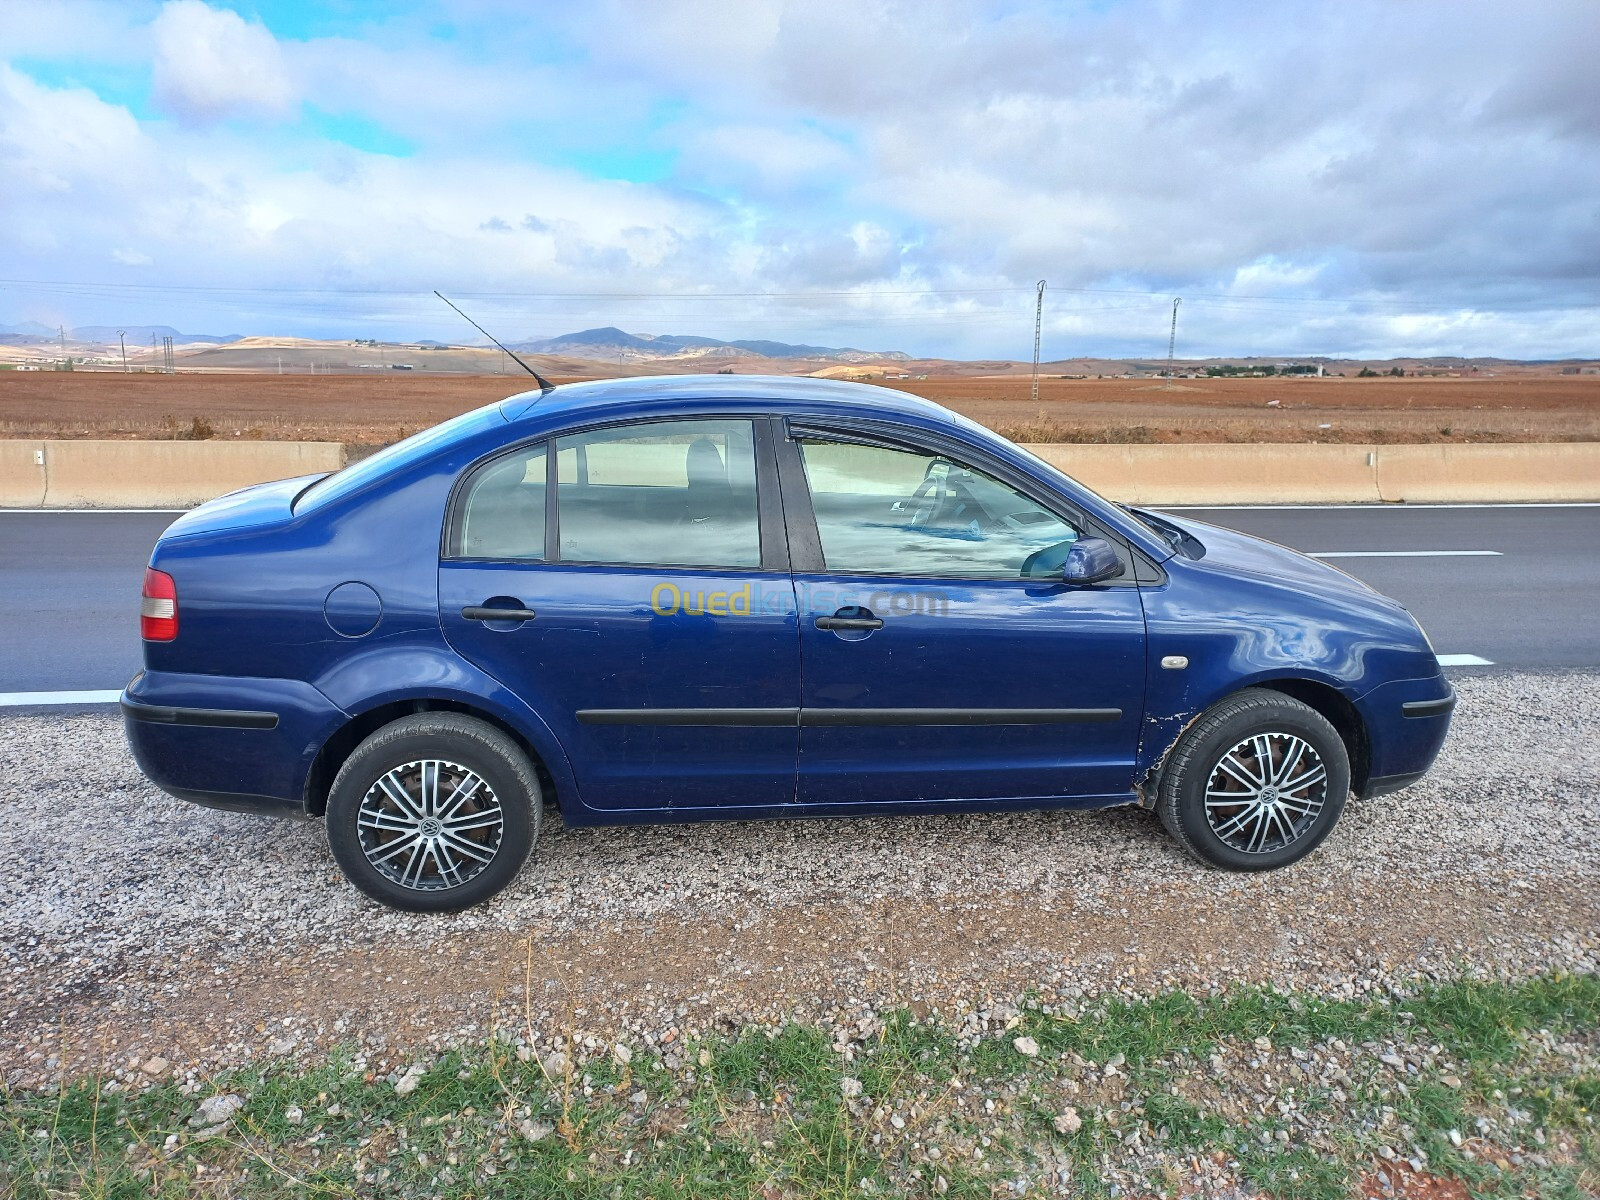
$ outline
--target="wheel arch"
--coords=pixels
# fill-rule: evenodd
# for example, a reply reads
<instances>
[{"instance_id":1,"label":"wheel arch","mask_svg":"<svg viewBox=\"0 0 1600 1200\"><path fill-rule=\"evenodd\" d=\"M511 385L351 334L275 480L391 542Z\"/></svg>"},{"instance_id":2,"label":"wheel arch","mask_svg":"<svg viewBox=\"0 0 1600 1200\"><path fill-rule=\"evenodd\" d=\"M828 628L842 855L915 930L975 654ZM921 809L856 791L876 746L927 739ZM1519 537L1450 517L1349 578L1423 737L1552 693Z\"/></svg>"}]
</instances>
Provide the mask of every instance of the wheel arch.
<instances>
[{"instance_id":1,"label":"wheel arch","mask_svg":"<svg viewBox=\"0 0 1600 1200\"><path fill-rule=\"evenodd\" d=\"M1328 720L1338 733L1345 747L1349 761L1351 789L1356 796L1362 795L1371 771L1371 747L1370 734L1365 721L1356 706L1335 687L1315 680L1300 678L1280 678L1253 682L1250 686L1258 689L1275 691L1306 704Z\"/></svg>"},{"instance_id":2,"label":"wheel arch","mask_svg":"<svg viewBox=\"0 0 1600 1200\"><path fill-rule=\"evenodd\" d=\"M546 800L561 806L567 801L569 788L558 784L545 757L531 739L513 723L487 708L454 698L431 696L418 696L381 703L354 715L326 738L315 756L307 773L303 803L307 815L320 816L325 814L328 792L339 769L359 745L374 732L406 716L426 712L450 712L478 719L506 734L528 757L534 768Z\"/></svg>"},{"instance_id":3,"label":"wheel arch","mask_svg":"<svg viewBox=\"0 0 1600 1200\"><path fill-rule=\"evenodd\" d=\"M1328 683L1303 677L1281 676L1247 680L1215 697L1198 709L1187 710L1181 720L1174 722L1160 744L1161 748L1134 790L1142 807L1152 807L1173 751L1189 728L1217 705L1249 689L1273 691L1306 704L1330 722L1345 746L1350 766L1352 793L1361 795L1370 776L1372 757L1371 737L1365 720L1355 705L1336 687Z\"/></svg>"}]
</instances>

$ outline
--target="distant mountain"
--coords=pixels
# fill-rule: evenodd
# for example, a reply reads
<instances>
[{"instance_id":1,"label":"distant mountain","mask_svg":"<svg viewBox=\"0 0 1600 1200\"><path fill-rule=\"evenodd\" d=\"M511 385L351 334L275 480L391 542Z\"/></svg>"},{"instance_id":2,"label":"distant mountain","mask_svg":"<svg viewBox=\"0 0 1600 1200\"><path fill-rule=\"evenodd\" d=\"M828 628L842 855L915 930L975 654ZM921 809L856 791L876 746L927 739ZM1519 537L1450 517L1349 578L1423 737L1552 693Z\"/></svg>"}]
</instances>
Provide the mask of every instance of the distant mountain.
<instances>
[{"instance_id":1,"label":"distant mountain","mask_svg":"<svg viewBox=\"0 0 1600 1200\"><path fill-rule=\"evenodd\" d=\"M12 335L30 337L57 337L57 330L37 322L28 321L13 325L0 325L0 335Z\"/></svg>"},{"instance_id":2,"label":"distant mountain","mask_svg":"<svg viewBox=\"0 0 1600 1200\"><path fill-rule=\"evenodd\" d=\"M647 359L690 359L702 357L758 357L776 359L814 359L836 362L854 362L888 360L908 360L910 356L900 351L870 352L856 349L785 343L766 340L724 340L692 335L635 335L615 327L601 327L545 339L528 340L510 345L512 349L535 353L558 354L608 361L626 362Z\"/></svg>"},{"instance_id":3,"label":"distant mountain","mask_svg":"<svg viewBox=\"0 0 1600 1200\"><path fill-rule=\"evenodd\" d=\"M128 341L139 344L148 344L152 338L171 337L175 344L191 344L195 343L228 344L241 340L244 335L232 335L186 334L172 327L163 325L147 326L120 326ZM68 332L68 340L80 342L115 343L119 340L119 326L88 326L74 328Z\"/></svg>"}]
</instances>

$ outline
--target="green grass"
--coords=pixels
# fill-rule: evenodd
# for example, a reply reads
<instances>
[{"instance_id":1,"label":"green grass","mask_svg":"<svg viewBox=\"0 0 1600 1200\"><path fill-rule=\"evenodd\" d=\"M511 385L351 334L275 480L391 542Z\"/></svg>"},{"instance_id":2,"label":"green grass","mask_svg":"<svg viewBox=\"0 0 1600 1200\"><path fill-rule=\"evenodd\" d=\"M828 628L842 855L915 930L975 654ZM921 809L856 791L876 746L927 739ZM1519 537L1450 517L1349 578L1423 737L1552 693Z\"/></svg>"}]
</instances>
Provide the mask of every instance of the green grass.
<instances>
[{"instance_id":1,"label":"green grass","mask_svg":"<svg viewBox=\"0 0 1600 1200\"><path fill-rule=\"evenodd\" d=\"M529 1197L818 1197L1055 1195L1062 1169L1082 1196L1112 1195L1101 1164L1132 1166L1134 1134L1154 1163L1138 1186L1154 1195L1171 1191L1192 1159L1220 1152L1231 1175L1287 1200L1336 1200L1349 1195L1384 1144L1421 1149L1431 1170L1463 1180L1477 1195L1580 1197L1600 1188L1600 1080L1547 1053L1539 1031L1594 1041L1600 1034L1600 977L1548 976L1515 983L1453 982L1398 1000L1337 1001L1251 988L1209 998L1172 993L1137 1002L1110 999L1073 1018L1028 1007L1015 1028L966 1046L944 1027L897 1012L846 1061L822 1030L797 1025L682 1046L678 1070L641 1051L624 1067L605 1059L551 1075L494 1041L465 1046L435 1062L407 1096L342 1052L309 1070L276 1065L221 1076L192 1096L172 1082L130 1094L87 1078L54 1090L0 1092L0 1197L352 1196ZM1400 1087L1374 1063L1342 1103L1318 1085L1274 1080L1312 1127L1268 1111L1234 1119L1177 1092L1207 1076L1207 1056L1219 1048L1248 1058L1262 1037L1281 1049L1385 1039L1442 1047L1460 1078L1412 1072ZM245 1096L245 1107L222 1134L203 1138L187 1123L201 1098L219 1090ZM1470 1142L1479 1115L1503 1122L1495 1145ZM1530 1156L1560 1139L1574 1149L1540 1166ZM1071 1103L1082 1127L1063 1134L1054 1119ZM1026 1034L1041 1046L1037 1059L1018 1054L1012 1040ZM535 1141L517 1131L531 1122L552 1131ZM1501 1167L1496 1161L1520 1150L1521 1166ZM846 1097L844 1080L859 1080L861 1095Z\"/></svg>"}]
</instances>

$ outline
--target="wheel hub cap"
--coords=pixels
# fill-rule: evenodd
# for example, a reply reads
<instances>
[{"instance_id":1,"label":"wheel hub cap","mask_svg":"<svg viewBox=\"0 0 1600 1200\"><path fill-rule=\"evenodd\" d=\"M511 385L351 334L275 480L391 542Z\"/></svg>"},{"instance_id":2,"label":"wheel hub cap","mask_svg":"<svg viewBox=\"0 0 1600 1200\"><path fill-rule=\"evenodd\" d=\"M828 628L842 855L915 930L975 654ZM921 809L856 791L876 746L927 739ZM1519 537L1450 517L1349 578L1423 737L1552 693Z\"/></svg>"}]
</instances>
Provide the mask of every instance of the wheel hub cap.
<instances>
[{"instance_id":1,"label":"wheel hub cap","mask_svg":"<svg viewBox=\"0 0 1600 1200\"><path fill-rule=\"evenodd\" d=\"M1315 824L1327 800L1327 771L1323 760L1309 742L1293 733L1271 731L1244 738L1217 760L1206 782L1205 813L1212 832L1231 848L1251 855L1277 852L1305 835Z\"/></svg>"},{"instance_id":2,"label":"wheel hub cap","mask_svg":"<svg viewBox=\"0 0 1600 1200\"><path fill-rule=\"evenodd\" d=\"M429 759L406 762L378 778L363 797L357 819L361 846L368 863L388 880L415 891L439 891L460 887L481 873L496 857L503 835L503 813L498 798L489 783L469 768L447 760Z\"/></svg>"}]
</instances>

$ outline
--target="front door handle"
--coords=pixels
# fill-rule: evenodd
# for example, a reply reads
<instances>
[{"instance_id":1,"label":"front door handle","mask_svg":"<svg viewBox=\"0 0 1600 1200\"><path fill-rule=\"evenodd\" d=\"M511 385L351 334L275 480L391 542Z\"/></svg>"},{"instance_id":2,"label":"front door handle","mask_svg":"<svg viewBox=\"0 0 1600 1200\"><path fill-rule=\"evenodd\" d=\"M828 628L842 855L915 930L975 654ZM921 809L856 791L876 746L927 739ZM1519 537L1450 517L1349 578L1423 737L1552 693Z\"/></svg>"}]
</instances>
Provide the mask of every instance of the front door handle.
<instances>
[{"instance_id":1,"label":"front door handle","mask_svg":"<svg viewBox=\"0 0 1600 1200\"><path fill-rule=\"evenodd\" d=\"M883 620L875 617L851 617L826 616L815 619L815 627L822 630L875 630L883 627Z\"/></svg>"},{"instance_id":2,"label":"front door handle","mask_svg":"<svg viewBox=\"0 0 1600 1200\"><path fill-rule=\"evenodd\" d=\"M469 606L461 608L461 615L463 619L474 621L506 621L521 622L534 619L537 615L534 610L526 608L506 608L479 606Z\"/></svg>"}]
</instances>

